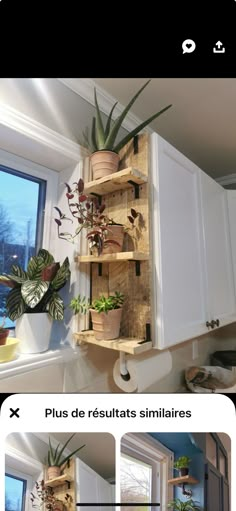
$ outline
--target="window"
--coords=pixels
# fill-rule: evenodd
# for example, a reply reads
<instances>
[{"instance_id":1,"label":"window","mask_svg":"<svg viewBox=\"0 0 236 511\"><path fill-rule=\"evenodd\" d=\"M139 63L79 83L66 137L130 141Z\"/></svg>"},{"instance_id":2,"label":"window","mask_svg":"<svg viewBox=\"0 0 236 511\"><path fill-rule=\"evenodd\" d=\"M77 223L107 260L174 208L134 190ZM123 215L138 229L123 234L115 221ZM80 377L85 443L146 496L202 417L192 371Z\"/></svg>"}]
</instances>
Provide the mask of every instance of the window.
<instances>
[{"instance_id":1,"label":"window","mask_svg":"<svg viewBox=\"0 0 236 511\"><path fill-rule=\"evenodd\" d=\"M147 503L151 502L152 490L152 466L137 459L130 457L126 455L121 455L121 502L127 503L138 502L143 503L147 502ZM139 507L132 507L133 511L138 511ZM124 506L122 511L127 511L130 509ZM144 511L145 511L146 507L143 507Z\"/></svg>"},{"instance_id":2,"label":"window","mask_svg":"<svg viewBox=\"0 0 236 511\"><path fill-rule=\"evenodd\" d=\"M25 511L25 497L26 491L27 481L18 477L6 473L5 478L5 511Z\"/></svg>"},{"instance_id":3,"label":"window","mask_svg":"<svg viewBox=\"0 0 236 511\"><path fill-rule=\"evenodd\" d=\"M123 437L121 443L120 481L121 497L121 502L129 504L135 503L149 504L147 507L135 505L133 506L122 506L123 511L162 511L166 510L168 501L173 498L173 487L168 485L168 481L173 475L173 453L148 434L138 433L136 434L128 434ZM156 503L156 505L151 507L149 503Z\"/></svg>"},{"instance_id":4,"label":"window","mask_svg":"<svg viewBox=\"0 0 236 511\"><path fill-rule=\"evenodd\" d=\"M212 463L213 467L214 465L217 469L217 445L215 440L213 436L209 433L207 433L206 438L206 455L207 459Z\"/></svg>"},{"instance_id":5,"label":"window","mask_svg":"<svg viewBox=\"0 0 236 511\"><path fill-rule=\"evenodd\" d=\"M12 264L17 264L26 269L29 258L34 255L42 244L43 226L43 215L45 206L46 188L46 181L37 177L18 171L10 169L6 167L0 166L0 274L10 272ZM4 286L0 286L0 319L3 315L5 310L6 298L9 289ZM8 318L6 326L14 326Z\"/></svg>"}]
</instances>

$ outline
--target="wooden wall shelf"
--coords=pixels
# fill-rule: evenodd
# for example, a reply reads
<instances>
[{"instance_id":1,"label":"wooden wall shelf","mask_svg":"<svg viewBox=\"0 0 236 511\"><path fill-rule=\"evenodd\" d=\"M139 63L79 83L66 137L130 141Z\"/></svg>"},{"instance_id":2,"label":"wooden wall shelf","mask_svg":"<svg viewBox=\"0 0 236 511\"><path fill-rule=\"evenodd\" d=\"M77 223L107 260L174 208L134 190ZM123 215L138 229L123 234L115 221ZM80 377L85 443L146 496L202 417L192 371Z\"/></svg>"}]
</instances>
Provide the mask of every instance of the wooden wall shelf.
<instances>
[{"instance_id":1,"label":"wooden wall shelf","mask_svg":"<svg viewBox=\"0 0 236 511\"><path fill-rule=\"evenodd\" d=\"M45 481L45 486L50 487L56 487L62 485L66 483L69 483L73 481L73 479L71 475L67 474L64 474L56 478L49 480Z\"/></svg>"},{"instance_id":2,"label":"wooden wall shelf","mask_svg":"<svg viewBox=\"0 0 236 511\"><path fill-rule=\"evenodd\" d=\"M169 480L168 481L169 484L176 485L188 484L191 485L198 484L199 482L198 480L193 477L189 475L185 476L173 478Z\"/></svg>"},{"instance_id":3,"label":"wooden wall shelf","mask_svg":"<svg viewBox=\"0 0 236 511\"><path fill-rule=\"evenodd\" d=\"M94 333L91 329L86 331L82 331L74 334L74 336L78 343L84 343L93 344L102 347L135 355L149 351L152 347L152 342L148 341L145 343L143 339L127 338L120 338L113 340L95 340Z\"/></svg>"},{"instance_id":4,"label":"wooden wall shelf","mask_svg":"<svg viewBox=\"0 0 236 511\"><path fill-rule=\"evenodd\" d=\"M149 259L149 255L148 253L140 252L121 252L117 253L109 254L97 256L92 255L78 256L75 259L76 262L85 263L92 263L90 262L99 263L106 263L128 261L138 261L147 260Z\"/></svg>"},{"instance_id":5,"label":"wooden wall shelf","mask_svg":"<svg viewBox=\"0 0 236 511\"><path fill-rule=\"evenodd\" d=\"M132 188L134 185L138 185L138 186L147 182L147 177L138 170L131 167L125 169L100 179L86 183L85 184L85 193L88 194L104 195L124 189Z\"/></svg>"}]
</instances>

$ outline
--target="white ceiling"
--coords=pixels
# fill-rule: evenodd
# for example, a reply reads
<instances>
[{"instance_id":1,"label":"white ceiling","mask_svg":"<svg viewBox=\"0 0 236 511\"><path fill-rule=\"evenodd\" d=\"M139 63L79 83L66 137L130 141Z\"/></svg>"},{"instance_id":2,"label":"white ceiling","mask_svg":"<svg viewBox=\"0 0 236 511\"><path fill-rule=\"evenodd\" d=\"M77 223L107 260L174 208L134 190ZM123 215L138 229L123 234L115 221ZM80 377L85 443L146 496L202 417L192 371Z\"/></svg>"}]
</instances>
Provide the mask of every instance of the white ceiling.
<instances>
[{"instance_id":1,"label":"white ceiling","mask_svg":"<svg viewBox=\"0 0 236 511\"><path fill-rule=\"evenodd\" d=\"M211 176L216 178L236 172L236 79L177 79L153 78L132 108L132 112L142 120L150 116L165 106L171 103L173 105L171 109L151 124L152 128ZM145 79L139 78L95 78L94 81L107 92L112 95L125 106L140 87L145 83Z\"/></svg>"}]
</instances>

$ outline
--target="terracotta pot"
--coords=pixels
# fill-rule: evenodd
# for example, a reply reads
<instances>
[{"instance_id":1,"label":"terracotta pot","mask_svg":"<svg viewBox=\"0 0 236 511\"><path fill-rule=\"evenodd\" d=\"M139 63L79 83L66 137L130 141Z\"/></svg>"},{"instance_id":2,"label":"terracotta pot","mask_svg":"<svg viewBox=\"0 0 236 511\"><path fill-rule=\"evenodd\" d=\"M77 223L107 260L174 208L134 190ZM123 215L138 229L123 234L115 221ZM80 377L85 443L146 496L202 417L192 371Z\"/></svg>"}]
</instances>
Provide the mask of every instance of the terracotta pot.
<instances>
[{"instance_id":1,"label":"terracotta pot","mask_svg":"<svg viewBox=\"0 0 236 511\"><path fill-rule=\"evenodd\" d=\"M114 244L109 244L103 248L102 254L108 254L120 252L122 251L124 238L124 227L121 225L110 225L109 224L107 233L106 238L109 239L116 241L120 245Z\"/></svg>"},{"instance_id":2,"label":"terracotta pot","mask_svg":"<svg viewBox=\"0 0 236 511\"><path fill-rule=\"evenodd\" d=\"M111 340L115 339L119 337L120 329L120 325L122 312L122 308L118 308L120 309L115 309L107 312L107 314L103 312L99 314L96 310L90 309L92 319L94 335L97 340Z\"/></svg>"},{"instance_id":3,"label":"terracotta pot","mask_svg":"<svg viewBox=\"0 0 236 511\"><path fill-rule=\"evenodd\" d=\"M98 151L94 153L90 156L90 158L93 170L93 178L94 180L99 179L103 177L105 177L117 171L118 169L120 158L118 154L114 152L110 151L105 151L101 150L103 151Z\"/></svg>"},{"instance_id":4,"label":"terracotta pot","mask_svg":"<svg viewBox=\"0 0 236 511\"><path fill-rule=\"evenodd\" d=\"M48 474L48 480L51 480L60 476L61 475L61 471L60 467L54 466L50 467L49 466L47 472Z\"/></svg>"},{"instance_id":5,"label":"terracotta pot","mask_svg":"<svg viewBox=\"0 0 236 511\"><path fill-rule=\"evenodd\" d=\"M0 345L5 345L7 341L7 338L9 334L9 329L4 329L4 331L0 332Z\"/></svg>"}]
</instances>

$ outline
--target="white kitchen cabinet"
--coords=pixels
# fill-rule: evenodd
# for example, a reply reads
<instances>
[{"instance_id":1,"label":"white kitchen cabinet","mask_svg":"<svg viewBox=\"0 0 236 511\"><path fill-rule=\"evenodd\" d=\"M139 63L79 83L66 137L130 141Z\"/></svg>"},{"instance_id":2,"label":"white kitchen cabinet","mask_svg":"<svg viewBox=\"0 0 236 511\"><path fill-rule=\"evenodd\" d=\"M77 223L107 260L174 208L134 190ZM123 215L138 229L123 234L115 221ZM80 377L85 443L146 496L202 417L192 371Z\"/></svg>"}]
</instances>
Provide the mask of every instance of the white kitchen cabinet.
<instances>
[{"instance_id":1,"label":"white kitchen cabinet","mask_svg":"<svg viewBox=\"0 0 236 511\"><path fill-rule=\"evenodd\" d=\"M229 219L227 201L227 191L201 170L200 174L201 184L201 190L204 228L204 238L206 261L206 273L208 308L208 320L219 320L221 326L236 320L235 291L233 272L232 253L231 246L229 224Z\"/></svg>"},{"instance_id":2,"label":"white kitchen cabinet","mask_svg":"<svg viewBox=\"0 0 236 511\"><path fill-rule=\"evenodd\" d=\"M154 134L151 137L151 216L153 263L153 339L155 347L163 349L208 332L207 321L220 319L220 326L236 319L235 291L232 281L232 265L225 191L188 159L158 135ZM221 286L223 290L222 294L218 293Z\"/></svg>"},{"instance_id":3,"label":"white kitchen cabinet","mask_svg":"<svg viewBox=\"0 0 236 511\"><path fill-rule=\"evenodd\" d=\"M109 511L113 511L112 501L114 503L113 493L113 489L111 485L92 469L79 459L76 459L76 503L91 503L91 507L87 505L86 510L89 511L94 511L93 503L101 504L102 503L111 503L111 506L107 506L106 509ZM96 511L103 511L103 506L96 506Z\"/></svg>"}]
</instances>

